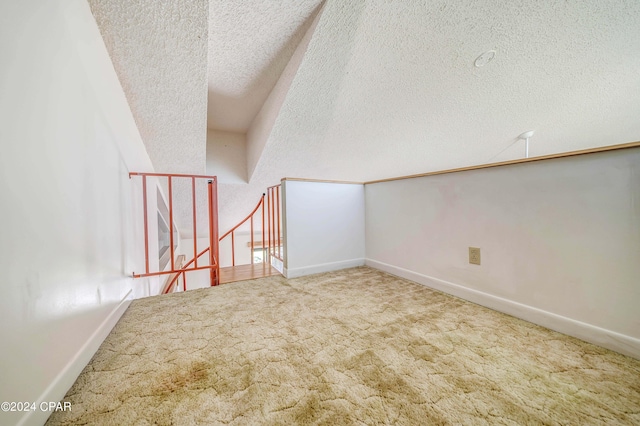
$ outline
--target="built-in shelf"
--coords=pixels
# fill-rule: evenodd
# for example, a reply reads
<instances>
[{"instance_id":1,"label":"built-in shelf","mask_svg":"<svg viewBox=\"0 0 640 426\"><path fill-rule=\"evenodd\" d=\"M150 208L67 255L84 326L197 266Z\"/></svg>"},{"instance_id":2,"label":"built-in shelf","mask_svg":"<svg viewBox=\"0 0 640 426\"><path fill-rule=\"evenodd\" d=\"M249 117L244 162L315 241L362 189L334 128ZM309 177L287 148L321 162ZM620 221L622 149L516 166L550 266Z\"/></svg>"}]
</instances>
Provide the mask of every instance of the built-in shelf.
<instances>
[{"instance_id":1,"label":"built-in shelf","mask_svg":"<svg viewBox=\"0 0 640 426\"><path fill-rule=\"evenodd\" d=\"M158 232L158 244L159 266L159 270L164 270L169 262L171 257L170 244L169 212L167 204L165 201L159 188L157 189L157 210ZM179 234L174 221L173 231L174 251L177 249L179 238Z\"/></svg>"}]
</instances>

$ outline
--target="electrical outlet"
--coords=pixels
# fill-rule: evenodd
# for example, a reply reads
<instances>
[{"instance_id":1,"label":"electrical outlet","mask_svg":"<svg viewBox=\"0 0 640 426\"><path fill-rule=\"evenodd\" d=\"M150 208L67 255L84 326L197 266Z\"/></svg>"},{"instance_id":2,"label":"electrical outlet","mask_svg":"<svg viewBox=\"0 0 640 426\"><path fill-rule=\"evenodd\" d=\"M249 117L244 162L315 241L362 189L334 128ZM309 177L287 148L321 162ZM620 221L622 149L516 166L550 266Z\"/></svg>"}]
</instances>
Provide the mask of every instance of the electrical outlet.
<instances>
[{"instance_id":1,"label":"electrical outlet","mask_svg":"<svg viewBox=\"0 0 640 426\"><path fill-rule=\"evenodd\" d=\"M481 263L481 259L480 248L473 247L469 247L469 263L471 264L480 265Z\"/></svg>"}]
</instances>

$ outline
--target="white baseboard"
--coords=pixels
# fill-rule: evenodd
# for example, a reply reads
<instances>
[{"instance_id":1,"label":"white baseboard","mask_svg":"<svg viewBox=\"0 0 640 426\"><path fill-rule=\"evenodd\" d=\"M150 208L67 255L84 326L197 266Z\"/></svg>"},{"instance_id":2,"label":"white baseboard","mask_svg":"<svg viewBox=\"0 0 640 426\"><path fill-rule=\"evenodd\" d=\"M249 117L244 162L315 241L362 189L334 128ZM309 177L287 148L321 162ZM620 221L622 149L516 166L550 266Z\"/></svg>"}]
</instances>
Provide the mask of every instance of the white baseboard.
<instances>
[{"instance_id":1,"label":"white baseboard","mask_svg":"<svg viewBox=\"0 0 640 426\"><path fill-rule=\"evenodd\" d=\"M129 291L82 346L75 355L41 395L35 404L39 407L42 402L57 401L61 401L71 387L75 382L82 371L92 358L98 349L131 303L133 289ZM52 412L36 410L27 412L23 418L18 422L18 426L29 425L39 426L44 424Z\"/></svg>"},{"instance_id":2,"label":"white baseboard","mask_svg":"<svg viewBox=\"0 0 640 426\"><path fill-rule=\"evenodd\" d=\"M344 261L334 262L315 265L299 268L290 269L284 268L284 274L286 278L294 278L308 275L318 273L328 272L343 269L361 266L365 264L365 258L359 258Z\"/></svg>"},{"instance_id":3,"label":"white baseboard","mask_svg":"<svg viewBox=\"0 0 640 426\"><path fill-rule=\"evenodd\" d=\"M640 339L632 337L556 314L514 301L479 291L457 284L370 259L366 259L366 265L415 282L443 292L513 316L615 351L640 360Z\"/></svg>"}]
</instances>

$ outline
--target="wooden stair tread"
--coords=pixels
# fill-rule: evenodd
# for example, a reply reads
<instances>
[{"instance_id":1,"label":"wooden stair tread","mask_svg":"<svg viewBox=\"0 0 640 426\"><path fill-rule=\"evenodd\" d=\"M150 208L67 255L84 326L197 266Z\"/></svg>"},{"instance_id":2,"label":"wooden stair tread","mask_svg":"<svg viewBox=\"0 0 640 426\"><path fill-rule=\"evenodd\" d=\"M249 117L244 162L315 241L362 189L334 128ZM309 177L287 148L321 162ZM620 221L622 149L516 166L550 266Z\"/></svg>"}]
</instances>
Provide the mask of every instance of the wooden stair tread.
<instances>
[{"instance_id":1,"label":"wooden stair tread","mask_svg":"<svg viewBox=\"0 0 640 426\"><path fill-rule=\"evenodd\" d=\"M240 265L235 266L220 268L220 284L223 284L240 281L261 278L276 275L280 275L280 272L267 263L258 263L254 264Z\"/></svg>"}]
</instances>

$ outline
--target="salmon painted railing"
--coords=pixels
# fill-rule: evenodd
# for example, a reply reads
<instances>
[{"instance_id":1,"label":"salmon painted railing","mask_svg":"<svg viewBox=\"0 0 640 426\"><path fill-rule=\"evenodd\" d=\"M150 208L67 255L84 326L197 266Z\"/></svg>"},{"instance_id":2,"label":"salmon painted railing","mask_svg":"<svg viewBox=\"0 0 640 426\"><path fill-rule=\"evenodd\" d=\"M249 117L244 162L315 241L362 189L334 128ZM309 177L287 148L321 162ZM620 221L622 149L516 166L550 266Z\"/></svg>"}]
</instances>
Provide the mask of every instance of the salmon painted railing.
<instances>
[{"instance_id":1,"label":"salmon painted railing","mask_svg":"<svg viewBox=\"0 0 640 426\"><path fill-rule=\"evenodd\" d=\"M258 203L248 216L220 237L220 242L229 236L231 240L231 262L232 266L236 266L235 245L235 234L237 230L248 222L250 222L250 239L249 243L250 253L248 265L254 263L254 252L256 247L255 234L254 230L255 226L256 216L260 214L259 223L261 227L262 240L260 243L263 252L262 263L271 263L271 256L282 261L281 213L280 185L277 185L267 188L267 193L263 194Z\"/></svg>"},{"instance_id":2,"label":"salmon painted railing","mask_svg":"<svg viewBox=\"0 0 640 426\"><path fill-rule=\"evenodd\" d=\"M178 283L178 278L182 275L183 292L187 290L186 283L186 273L190 270L194 270L201 269L196 267L191 269L183 269L179 271L183 271L175 275L164 289L163 294L167 294L172 292L174 285ZM183 268L187 268L196 261L197 265L197 259L201 257L206 253L210 251L209 246L203 250L196 256L186 263ZM218 281L214 284L211 285L214 286L219 284L219 265L218 265L218 271L217 273Z\"/></svg>"},{"instance_id":3,"label":"salmon painted railing","mask_svg":"<svg viewBox=\"0 0 640 426\"><path fill-rule=\"evenodd\" d=\"M183 271L183 273L175 273L168 276L164 286L163 287L162 294L166 294L172 292L174 284L180 285L179 281L179 277L182 276L182 285L185 290L186 288L186 275ZM183 268L184 261L186 257L185 255L178 255L176 262L176 268L179 270Z\"/></svg>"},{"instance_id":4,"label":"salmon painted railing","mask_svg":"<svg viewBox=\"0 0 640 426\"><path fill-rule=\"evenodd\" d=\"M253 263L253 256L255 248L259 244L255 240L255 231L257 223L261 225L260 231L262 235L262 240L260 243L263 252L262 263L271 263L271 257L278 259L282 261L283 256L282 251L282 242L281 231L282 227L281 208L280 185L277 185L267 188L267 193L262 194L261 198L255 207L245 218L219 238L220 243L226 238L231 238L231 260L232 266L236 266L235 249L235 232L242 226L248 222L250 223L250 240L249 245L250 251L249 264ZM165 288L164 295L179 287L179 278L182 277L182 285L183 291L186 291L186 273L174 275ZM197 254L197 258L199 258L208 252L210 248L206 248ZM196 259L194 258L185 264L183 268L188 268ZM259 222L256 223L258 214L260 214Z\"/></svg>"},{"instance_id":5,"label":"salmon painted railing","mask_svg":"<svg viewBox=\"0 0 640 426\"><path fill-rule=\"evenodd\" d=\"M129 174L130 178L137 176L142 177L143 216L144 215L145 273L133 273L133 278L138 278L174 274L173 279L164 289L165 293L170 291L181 275L182 277L183 287L186 291L186 272L209 269L210 281L210 286L219 285L218 209L217 190L217 178L212 176L177 174L143 173L133 172ZM149 246L149 213L147 191L147 181L149 177L166 178L168 191L168 215L170 266L169 270L163 271L152 271L150 267ZM174 214L173 197L173 183L179 179L188 180L191 184L191 189L193 226L193 250L197 255L183 266L176 266L173 212ZM209 246L198 254L197 250L197 236L196 181L207 180L207 207ZM204 253L209 253L208 265L198 265L198 260Z\"/></svg>"},{"instance_id":6,"label":"salmon painted railing","mask_svg":"<svg viewBox=\"0 0 640 426\"><path fill-rule=\"evenodd\" d=\"M254 217L258 212L261 207L261 220L263 241L264 241L265 229L265 219L264 202L265 194L263 194L260 199L260 200L256 206L248 216L220 237L220 243L224 239L229 236L231 237L231 250L232 266L236 266L235 259L235 231L249 220L250 222L250 263L253 263L253 257L255 245L254 228Z\"/></svg>"},{"instance_id":7,"label":"salmon painted railing","mask_svg":"<svg viewBox=\"0 0 640 426\"><path fill-rule=\"evenodd\" d=\"M281 229L281 224L282 220L281 215L281 199L280 194L281 184L267 188L267 201L269 214L268 217L269 224L268 228L269 232L268 243L268 250L269 256L277 259L282 262L283 260L282 246Z\"/></svg>"}]
</instances>

